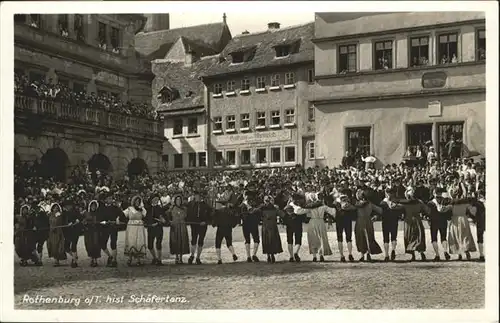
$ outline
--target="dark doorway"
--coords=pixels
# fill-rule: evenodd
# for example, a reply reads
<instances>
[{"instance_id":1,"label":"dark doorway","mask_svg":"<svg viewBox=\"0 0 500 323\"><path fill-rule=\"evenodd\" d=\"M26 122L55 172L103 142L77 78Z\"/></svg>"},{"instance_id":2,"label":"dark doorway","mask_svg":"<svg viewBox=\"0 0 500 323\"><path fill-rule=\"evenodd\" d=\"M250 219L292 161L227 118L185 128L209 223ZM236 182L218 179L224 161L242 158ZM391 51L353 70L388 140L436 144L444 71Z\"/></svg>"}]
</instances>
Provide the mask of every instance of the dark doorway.
<instances>
[{"instance_id":1,"label":"dark doorway","mask_svg":"<svg viewBox=\"0 0 500 323\"><path fill-rule=\"evenodd\" d=\"M102 173L107 174L111 172L112 170L112 165L108 157L103 154L99 153L93 155L88 162L89 170L92 173L99 171Z\"/></svg>"},{"instance_id":2,"label":"dark doorway","mask_svg":"<svg viewBox=\"0 0 500 323\"><path fill-rule=\"evenodd\" d=\"M66 153L62 149L58 148L53 148L48 150L42 157L41 160L40 169L42 177L47 178L51 177L58 181L65 181L67 177L67 172L69 165L69 159Z\"/></svg>"},{"instance_id":3,"label":"dark doorway","mask_svg":"<svg viewBox=\"0 0 500 323\"><path fill-rule=\"evenodd\" d=\"M132 159L128 166L128 173L130 177L134 177L138 175L147 174L148 172L148 168L146 163L143 159L139 158L135 158L133 159Z\"/></svg>"}]
</instances>

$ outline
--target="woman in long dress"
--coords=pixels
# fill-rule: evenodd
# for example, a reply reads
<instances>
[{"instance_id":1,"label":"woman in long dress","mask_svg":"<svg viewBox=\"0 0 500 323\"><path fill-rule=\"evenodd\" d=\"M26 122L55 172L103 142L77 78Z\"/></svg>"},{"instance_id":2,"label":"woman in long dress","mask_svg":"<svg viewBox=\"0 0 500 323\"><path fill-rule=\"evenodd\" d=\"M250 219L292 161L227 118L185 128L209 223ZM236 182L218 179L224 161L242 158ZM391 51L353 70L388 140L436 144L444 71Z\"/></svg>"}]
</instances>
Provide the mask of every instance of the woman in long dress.
<instances>
[{"instance_id":1,"label":"woman in long dress","mask_svg":"<svg viewBox=\"0 0 500 323\"><path fill-rule=\"evenodd\" d=\"M126 219L128 219L125 234L125 255L129 257L127 264L130 266L135 258L137 266L142 265L142 260L146 255L147 248L146 241L146 233L143 220L146 215L146 211L143 206L142 199L138 196L134 196L131 200L131 205L123 212ZM119 223L121 219L116 219L117 223Z\"/></svg>"},{"instance_id":2,"label":"woman in long dress","mask_svg":"<svg viewBox=\"0 0 500 323\"><path fill-rule=\"evenodd\" d=\"M470 261L471 258L470 252L476 252L477 250L470 226L469 219L467 216L466 212L469 200L465 199L460 199L457 191L451 190L452 197L455 197L452 203L452 210L453 214L449 223L448 230L448 234L449 254L458 254L458 260L463 260L462 254Z\"/></svg>"},{"instance_id":3,"label":"woman in long dress","mask_svg":"<svg viewBox=\"0 0 500 323\"><path fill-rule=\"evenodd\" d=\"M406 200L400 200L399 203L403 206L404 232L404 238L405 252L412 256L411 261L415 261L416 259L415 252L419 252L422 261L426 261L425 250L426 252L425 229L421 218L423 214L426 217L429 213L428 207L419 200L414 198L414 190L407 190L405 193Z\"/></svg>"},{"instance_id":4,"label":"woman in long dress","mask_svg":"<svg viewBox=\"0 0 500 323\"><path fill-rule=\"evenodd\" d=\"M170 254L175 255L175 264L182 264L183 262L182 256L185 255L190 254L190 247L189 240L188 231L186 223L187 211L183 204L183 199L181 195L176 195L172 200L173 204L170 210L170 235L169 242Z\"/></svg>"},{"instance_id":5,"label":"woman in long dress","mask_svg":"<svg viewBox=\"0 0 500 323\"><path fill-rule=\"evenodd\" d=\"M30 209L28 205L21 205L19 213L15 218L15 250L17 254L20 259L20 265L25 267L28 263L27 260L31 260L36 263L38 261L35 250L36 249L34 233L33 231L34 225L34 218L29 214Z\"/></svg>"},{"instance_id":6,"label":"woman in long dress","mask_svg":"<svg viewBox=\"0 0 500 323\"><path fill-rule=\"evenodd\" d=\"M307 236L310 254L313 254L313 262L317 262L317 254L319 253L321 262L325 261L324 256L332 255L332 251L329 244L324 216L326 213L332 216L336 215L336 208L331 208L323 204L319 199L317 194L308 194L306 197L306 201L307 205L303 208L296 205L293 202L289 205L293 207L295 215L305 215L310 219L307 226Z\"/></svg>"},{"instance_id":7,"label":"woman in long dress","mask_svg":"<svg viewBox=\"0 0 500 323\"><path fill-rule=\"evenodd\" d=\"M382 215L382 208L379 207L368 201L366 197L367 192L358 189L356 196L358 203L356 204L357 210L357 215L355 227L355 238L357 249L362 255L359 261L364 261L366 256L366 261L371 261L371 255L381 254L383 252L375 239L373 223L371 216L374 211L377 215Z\"/></svg>"},{"instance_id":8,"label":"woman in long dress","mask_svg":"<svg viewBox=\"0 0 500 323\"><path fill-rule=\"evenodd\" d=\"M53 203L50 208L49 221L50 227L49 236L47 242L48 256L55 259L54 266L60 266L60 260L66 260L67 258L64 246L65 242L63 230L62 226L66 225L64 217L62 215L62 207L57 203Z\"/></svg>"},{"instance_id":9,"label":"woman in long dress","mask_svg":"<svg viewBox=\"0 0 500 323\"><path fill-rule=\"evenodd\" d=\"M100 236L99 225L97 217L97 210L99 205L97 201L94 200L89 203L87 212L85 212L84 218L83 222L86 229L84 233L84 242L88 257L91 258L91 262L90 267L97 267L97 259L101 257Z\"/></svg>"},{"instance_id":10,"label":"woman in long dress","mask_svg":"<svg viewBox=\"0 0 500 323\"><path fill-rule=\"evenodd\" d=\"M271 196L265 196L264 199L264 205L262 205L260 209L262 213L262 245L263 253L267 255L267 261L270 263L275 263L275 255L283 252L280 236L277 223L278 219L281 215L279 210L274 206L273 199Z\"/></svg>"}]
</instances>

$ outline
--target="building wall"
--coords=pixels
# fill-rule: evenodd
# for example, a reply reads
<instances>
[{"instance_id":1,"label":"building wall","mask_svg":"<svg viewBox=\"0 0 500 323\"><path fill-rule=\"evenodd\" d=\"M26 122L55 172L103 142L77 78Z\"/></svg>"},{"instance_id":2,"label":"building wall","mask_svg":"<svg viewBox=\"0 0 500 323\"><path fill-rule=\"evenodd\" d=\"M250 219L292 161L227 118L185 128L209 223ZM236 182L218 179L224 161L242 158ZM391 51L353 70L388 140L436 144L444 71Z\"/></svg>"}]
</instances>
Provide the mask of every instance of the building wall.
<instances>
[{"instance_id":1,"label":"building wall","mask_svg":"<svg viewBox=\"0 0 500 323\"><path fill-rule=\"evenodd\" d=\"M14 28L15 38L15 68L24 70L25 72L36 71L55 82L60 78L66 79L72 87L74 82L83 84L88 93L103 90L119 93L123 100L130 100L138 102L151 102L150 94L146 98L144 94L150 91L151 85L150 70L148 71L147 62L143 61L135 55L134 44L134 35L140 23L127 16L121 15L84 15L84 24L85 42L77 41L74 26L75 15L68 15L69 37L64 37L59 34L58 25L58 15L41 15L41 28L35 28L28 25L31 18L27 16L27 24L16 23ZM98 22L107 23L108 42L111 36L111 26L120 29L120 53L114 53L97 47ZM141 82L136 80L142 78Z\"/></svg>"},{"instance_id":2,"label":"building wall","mask_svg":"<svg viewBox=\"0 0 500 323\"><path fill-rule=\"evenodd\" d=\"M432 96L416 98L403 98L391 100L369 101L349 103L341 103L317 106L316 115L318 151L321 159L320 165L332 167L338 166L347 148L347 129L357 127L371 127L371 152L383 164L401 162L407 147L407 124L433 123L433 141L437 142L437 128L438 123L455 122L464 122L463 141L469 151L477 151L481 154L485 154L485 122L486 108L485 93L480 94L458 94L442 96ZM442 108L442 113L436 117L433 107L429 107L429 102L440 101Z\"/></svg>"},{"instance_id":3,"label":"building wall","mask_svg":"<svg viewBox=\"0 0 500 323\"><path fill-rule=\"evenodd\" d=\"M317 154L321 165L338 166L348 147L347 129L355 127L370 127L370 152L383 164L400 162L408 145L408 124L432 124L432 140L435 147L439 151L438 130L440 124L452 122L463 122L463 141L466 149L484 154L485 144L485 62L477 60L476 50L477 31L484 28L484 21L480 22L474 13L448 13L431 15L434 20L416 20L417 13L391 14L388 24L398 31L368 30L365 26L358 26L360 34L355 34L347 28L346 21L335 23L334 19L329 23L317 18L321 37L338 37L315 43L315 68L317 79L311 98L315 105ZM439 35L448 32L457 33L457 63L442 65L437 56ZM374 42L393 40L392 69L375 71L374 61ZM429 36L428 66L411 66L410 39L417 36ZM341 75L338 70L338 45L356 44L356 72ZM363 18L368 25L390 16L376 15ZM437 23L447 23L446 28L436 28ZM473 23L466 20L474 18Z\"/></svg>"},{"instance_id":4,"label":"building wall","mask_svg":"<svg viewBox=\"0 0 500 323\"><path fill-rule=\"evenodd\" d=\"M247 75L243 74L211 81L207 86L209 91L210 136L209 155L209 165L214 166L214 155L216 151L222 151L225 158L227 151L236 151L236 166L240 166L240 150L251 149L251 163L256 164L256 148L266 148L268 163L260 166L283 166L299 164L303 164L302 135L314 134L314 130L307 132L309 121L303 121L307 118L309 85L307 78L307 70L313 67L306 65L297 67L290 67L264 73L256 73L250 70ZM266 122L267 128L263 130L255 130L257 113L266 111ZM270 147L281 147L281 163L270 163ZM295 72L295 88L284 89L285 72ZM286 109L294 109L295 115L295 125L291 127L284 127ZM280 110L280 127L275 129L269 128L271 117L271 111ZM242 113L248 113L250 117L250 132L241 132L241 117ZM213 134L214 117L223 117L223 134ZM235 115L236 123L236 131L232 133L226 133L227 121L226 116ZM295 162L285 163L285 147L295 147ZM259 76L266 76L266 91L256 93L256 81ZM273 74L280 74L280 90L274 91L270 90L271 78ZM250 79L250 94L239 94L241 82L244 78ZM227 84L230 80L235 82L235 89L236 95L227 97ZM222 84L223 92L222 97L214 97L213 89L216 83Z\"/></svg>"},{"instance_id":5,"label":"building wall","mask_svg":"<svg viewBox=\"0 0 500 323\"><path fill-rule=\"evenodd\" d=\"M174 159L174 154L182 154L183 162L183 169L198 167L207 167L201 165L198 156L199 153L207 153L207 135L206 116L203 114L190 114L192 115L178 116L169 116L164 119L164 133L167 140L164 142L163 149L163 156L168 156L168 161L165 161L161 164L169 169L175 170ZM197 132L196 134L188 134L188 120L191 118L197 118L198 123ZM173 135L174 124L176 119L183 119L183 131L181 135ZM196 164L194 167L190 167L189 162L189 153L196 153Z\"/></svg>"},{"instance_id":6,"label":"building wall","mask_svg":"<svg viewBox=\"0 0 500 323\"><path fill-rule=\"evenodd\" d=\"M420 30L416 31L393 33L389 31L380 35L361 38L355 36L351 39L317 43L315 47L315 70L317 76L326 76L338 73L337 69L338 52L338 45L356 44L358 57L357 68L359 72L374 70L373 61L373 46L376 41L389 40L394 40L394 45L393 65L397 68L406 68L410 67L409 56L409 41L411 37L420 36L429 36L429 60L430 65L437 65L439 61L436 56L436 51L437 41L439 34L449 32L458 32L458 56L459 62L473 62L476 58L475 52L476 46L476 29L484 27L484 23L473 24L436 29L431 26L425 31Z\"/></svg>"}]
</instances>

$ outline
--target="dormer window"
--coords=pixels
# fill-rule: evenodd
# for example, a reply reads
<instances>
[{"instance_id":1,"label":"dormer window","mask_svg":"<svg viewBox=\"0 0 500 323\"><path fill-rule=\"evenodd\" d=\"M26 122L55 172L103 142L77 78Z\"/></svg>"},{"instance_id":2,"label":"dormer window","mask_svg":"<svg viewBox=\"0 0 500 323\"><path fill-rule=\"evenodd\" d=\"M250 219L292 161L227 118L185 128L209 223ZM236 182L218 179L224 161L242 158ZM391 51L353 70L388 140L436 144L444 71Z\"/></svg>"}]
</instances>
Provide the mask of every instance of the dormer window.
<instances>
[{"instance_id":1,"label":"dormer window","mask_svg":"<svg viewBox=\"0 0 500 323\"><path fill-rule=\"evenodd\" d=\"M169 86L164 86L159 92L159 93L158 97L162 104L166 103L170 103L179 98L180 97L179 92L179 91L173 88L167 87Z\"/></svg>"},{"instance_id":2,"label":"dormer window","mask_svg":"<svg viewBox=\"0 0 500 323\"><path fill-rule=\"evenodd\" d=\"M232 63L243 63L244 59L244 53L242 52L236 52L231 54L232 58Z\"/></svg>"},{"instance_id":3,"label":"dormer window","mask_svg":"<svg viewBox=\"0 0 500 323\"><path fill-rule=\"evenodd\" d=\"M276 53L276 57L284 57L289 56L290 52L290 45L286 45L284 46L279 46L275 47Z\"/></svg>"}]
</instances>

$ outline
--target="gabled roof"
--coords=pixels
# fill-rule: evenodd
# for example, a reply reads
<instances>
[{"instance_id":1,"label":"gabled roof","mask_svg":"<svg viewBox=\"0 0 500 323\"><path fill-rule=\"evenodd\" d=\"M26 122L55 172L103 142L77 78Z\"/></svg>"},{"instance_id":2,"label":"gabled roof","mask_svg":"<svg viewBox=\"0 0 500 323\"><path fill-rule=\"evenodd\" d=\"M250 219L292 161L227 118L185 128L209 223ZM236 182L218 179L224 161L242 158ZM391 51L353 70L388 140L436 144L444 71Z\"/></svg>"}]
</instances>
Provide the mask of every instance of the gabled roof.
<instances>
[{"instance_id":1,"label":"gabled roof","mask_svg":"<svg viewBox=\"0 0 500 323\"><path fill-rule=\"evenodd\" d=\"M204 84L198 76L215 65L218 61L218 56L211 56L209 57L204 57L188 66L183 62L171 62L159 60L153 62L153 72L156 76L153 82L153 89L160 90L165 86L178 90L180 95L179 99L175 100L171 103L161 104L157 97L157 93L153 93L153 104L156 108L158 112L171 112L189 109L194 111L204 107Z\"/></svg>"},{"instance_id":2,"label":"gabled roof","mask_svg":"<svg viewBox=\"0 0 500 323\"><path fill-rule=\"evenodd\" d=\"M221 40L224 30L228 28L226 24L222 22L220 23L216 23L193 26L166 30L149 32L145 33L141 32L135 35L135 45L136 49L141 55L150 59L154 59L163 58L175 42L181 37L183 37L183 41L188 40L196 44L198 48L206 50L207 51L202 53L205 55L212 55L218 52L219 48L221 45Z\"/></svg>"},{"instance_id":3,"label":"gabled roof","mask_svg":"<svg viewBox=\"0 0 500 323\"><path fill-rule=\"evenodd\" d=\"M239 35L234 37L228 44L221 54L226 60L219 63L202 76L213 76L246 71L266 67L280 66L312 61L314 60L314 46L311 40L314 35L314 23L307 24L258 33ZM229 55L232 53L250 49L256 47L254 58L244 63L232 64ZM289 54L289 56L276 59L276 52L274 47L278 45L289 45L300 41L298 52Z\"/></svg>"}]
</instances>

